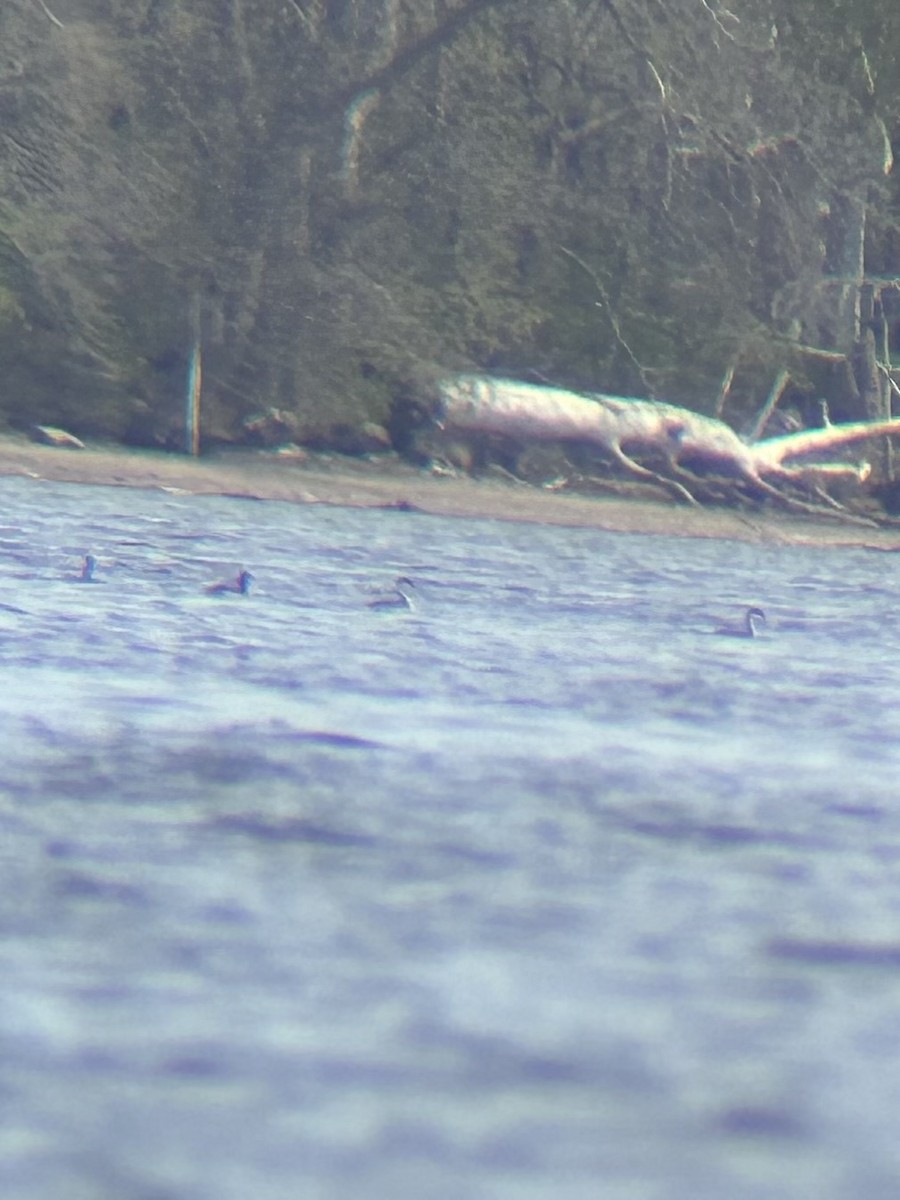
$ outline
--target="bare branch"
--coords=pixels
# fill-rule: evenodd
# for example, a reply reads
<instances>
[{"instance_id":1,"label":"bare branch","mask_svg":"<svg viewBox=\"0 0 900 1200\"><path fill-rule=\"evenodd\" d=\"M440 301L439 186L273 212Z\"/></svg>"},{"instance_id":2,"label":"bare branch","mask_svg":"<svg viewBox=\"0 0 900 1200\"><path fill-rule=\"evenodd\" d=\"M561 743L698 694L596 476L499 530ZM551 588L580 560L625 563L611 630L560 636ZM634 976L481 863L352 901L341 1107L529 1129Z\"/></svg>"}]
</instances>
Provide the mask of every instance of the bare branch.
<instances>
[{"instance_id":1,"label":"bare branch","mask_svg":"<svg viewBox=\"0 0 900 1200\"><path fill-rule=\"evenodd\" d=\"M577 264L591 279L601 298L601 306L604 310L616 340L636 369L642 382L648 394L652 396L652 389L646 376L644 368L624 338L618 319L610 304L607 292L596 273L575 252L564 246L560 245L559 250Z\"/></svg>"},{"instance_id":2,"label":"bare branch","mask_svg":"<svg viewBox=\"0 0 900 1200\"><path fill-rule=\"evenodd\" d=\"M667 94L665 86L653 62L649 58L644 61L646 61L660 90L661 98L664 104L667 103Z\"/></svg>"},{"instance_id":3,"label":"bare branch","mask_svg":"<svg viewBox=\"0 0 900 1200\"><path fill-rule=\"evenodd\" d=\"M804 356L815 358L826 362L839 363L846 362L847 357L844 353L837 351L831 351L808 345L795 342L789 339L784 339L791 347L795 351Z\"/></svg>"},{"instance_id":4,"label":"bare branch","mask_svg":"<svg viewBox=\"0 0 900 1200\"><path fill-rule=\"evenodd\" d=\"M896 396L900 397L900 387L894 378L889 368L880 363L877 364L878 370L882 372L886 378L890 389Z\"/></svg>"},{"instance_id":5,"label":"bare branch","mask_svg":"<svg viewBox=\"0 0 900 1200\"><path fill-rule=\"evenodd\" d=\"M608 11L614 22L620 34L631 49L643 57L642 47L633 34L629 25L622 16L613 2L613 0L603 0L603 7Z\"/></svg>"},{"instance_id":6,"label":"bare branch","mask_svg":"<svg viewBox=\"0 0 900 1200\"><path fill-rule=\"evenodd\" d=\"M342 152L342 170L347 196L354 197L358 191L359 177L359 162L362 148L363 128L366 120L379 104L380 94L376 89L369 89L354 99L347 109L344 120L345 134Z\"/></svg>"},{"instance_id":7,"label":"bare branch","mask_svg":"<svg viewBox=\"0 0 900 1200\"><path fill-rule=\"evenodd\" d=\"M483 12L504 6L511 0L470 0L465 4L453 11L430 31L411 44L399 50L391 60L336 94L331 101L330 108L345 108L356 95L375 89L388 89L398 80L403 77L424 58L447 45L472 21Z\"/></svg>"},{"instance_id":8,"label":"bare branch","mask_svg":"<svg viewBox=\"0 0 900 1200\"><path fill-rule=\"evenodd\" d=\"M769 395L748 436L748 441L753 442L759 440L771 415L790 381L790 373L783 369L777 376Z\"/></svg>"},{"instance_id":9,"label":"bare branch","mask_svg":"<svg viewBox=\"0 0 900 1200\"><path fill-rule=\"evenodd\" d=\"M63 23L52 13L43 0L36 0L37 4L52 23L59 28L64 28Z\"/></svg>"},{"instance_id":10,"label":"bare branch","mask_svg":"<svg viewBox=\"0 0 900 1200\"><path fill-rule=\"evenodd\" d=\"M725 404L729 395L733 380L736 368L736 363L731 363L727 369L722 380L716 402L714 408L714 414L717 418L721 419Z\"/></svg>"},{"instance_id":11,"label":"bare branch","mask_svg":"<svg viewBox=\"0 0 900 1200\"><path fill-rule=\"evenodd\" d=\"M734 36L724 25L717 11L708 3L708 0L701 0L702 5L710 14L719 30L729 39L734 40ZM721 9L721 13L735 23L740 24L739 18L726 9Z\"/></svg>"},{"instance_id":12,"label":"bare branch","mask_svg":"<svg viewBox=\"0 0 900 1200\"><path fill-rule=\"evenodd\" d=\"M287 0L288 4L293 8L302 21L309 29L313 28L311 19L296 0Z\"/></svg>"},{"instance_id":13,"label":"bare branch","mask_svg":"<svg viewBox=\"0 0 900 1200\"><path fill-rule=\"evenodd\" d=\"M883 158L882 169L885 176L890 175L893 169L894 161L891 136L884 121L879 117L875 116L875 121L882 138L883 148Z\"/></svg>"}]
</instances>

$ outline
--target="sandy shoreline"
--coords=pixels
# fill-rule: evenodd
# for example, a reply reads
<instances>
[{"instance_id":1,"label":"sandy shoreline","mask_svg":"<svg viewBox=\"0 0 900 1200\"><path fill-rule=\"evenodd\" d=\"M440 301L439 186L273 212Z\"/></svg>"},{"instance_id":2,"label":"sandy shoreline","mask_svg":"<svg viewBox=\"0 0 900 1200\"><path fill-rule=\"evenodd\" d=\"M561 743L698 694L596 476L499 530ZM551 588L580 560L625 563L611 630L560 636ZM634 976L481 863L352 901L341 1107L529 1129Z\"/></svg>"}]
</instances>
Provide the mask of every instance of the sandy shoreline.
<instances>
[{"instance_id":1,"label":"sandy shoreline","mask_svg":"<svg viewBox=\"0 0 900 1200\"><path fill-rule=\"evenodd\" d=\"M217 494L253 499L356 507L410 509L447 517L490 519L592 528L616 532L830 546L868 546L879 549L900 548L900 528L874 529L827 517L801 517L767 510L750 514L724 508L692 508L663 499L649 499L635 487L633 495L590 496L546 491L509 480L435 477L396 460L365 461L334 456L315 456L301 464L254 452L237 452L195 459L179 455L91 445L81 450L52 448L11 435L0 436L0 476L18 476L73 483L176 490L196 494Z\"/></svg>"}]
</instances>

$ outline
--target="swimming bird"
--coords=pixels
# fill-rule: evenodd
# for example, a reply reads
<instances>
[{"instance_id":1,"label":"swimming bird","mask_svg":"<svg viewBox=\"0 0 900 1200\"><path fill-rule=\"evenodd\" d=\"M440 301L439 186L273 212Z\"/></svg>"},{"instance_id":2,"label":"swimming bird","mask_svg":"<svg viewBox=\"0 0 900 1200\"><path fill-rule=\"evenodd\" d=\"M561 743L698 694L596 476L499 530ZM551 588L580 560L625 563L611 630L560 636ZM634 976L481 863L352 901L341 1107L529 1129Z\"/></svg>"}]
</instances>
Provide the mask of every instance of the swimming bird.
<instances>
[{"instance_id":1,"label":"swimming bird","mask_svg":"<svg viewBox=\"0 0 900 1200\"><path fill-rule=\"evenodd\" d=\"M751 606L746 608L742 619L736 623L723 623L716 627L713 632L718 635L745 638L751 638L757 636L757 632L754 622L759 621L765 624L766 620L765 613L759 607Z\"/></svg>"},{"instance_id":2,"label":"swimming bird","mask_svg":"<svg viewBox=\"0 0 900 1200\"><path fill-rule=\"evenodd\" d=\"M368 602L368 607L375 609L397 609L402 608L411 610L415 607L413 597L415 590L415 583L405 575L397 578L391 590L378 595Z\"/></svg>"},{"instance_id":3,"label":"swimming bird","mask_svg":"<svg viewBox=\"0 0 900 1200\"><path fill-rule=\"evenodd\" d=\"M91 554L87 554L83 557L81 573L79 579L80 582L89 583L99 582L94 576L97 565L97 559Z\"/></svg>"},{"instance_id":4,"label":"swimming bird","mask_svg":"<svg viewBox=\"0 0 900 1200\"><path fill-rule=\"evenodd\" d=\"M224 580L208 585L203 589L207 595L220 595L232 593L245 595L249 594L251 586L256 578L248 571L242 569L234 580Z\"/></svg>"}]
</instances>

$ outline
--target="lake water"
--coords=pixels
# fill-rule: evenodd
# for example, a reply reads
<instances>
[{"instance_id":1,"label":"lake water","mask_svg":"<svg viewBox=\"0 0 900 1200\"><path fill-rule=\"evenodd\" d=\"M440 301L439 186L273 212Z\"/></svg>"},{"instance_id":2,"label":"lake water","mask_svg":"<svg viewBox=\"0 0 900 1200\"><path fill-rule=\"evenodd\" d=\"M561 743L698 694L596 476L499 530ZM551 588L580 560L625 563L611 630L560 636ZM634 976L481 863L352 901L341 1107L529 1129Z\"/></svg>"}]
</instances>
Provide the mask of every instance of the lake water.
<instances>
[{"instance_id":1,"label":"lake water","mask_svg":"<svg viewBox=\"0 0 900 1200\"><path fill-rule=\"evenodd\" d=\"M0 989L0 1193L29 1200L397 1200L730 1200L895 1198L900 1192L900 801L898 564L894 555L686 540L66 485L0 479L2 727ZM754 641L711 636L713 625L748 602L764 607L769 625ZM422 601L413 613L369 610L369 589L411 575ZM257 576L251 596L207 597L202 585L245 566ZM86 550L100 559L96 586L75 582Z\"/></svg>"}]
</instances>

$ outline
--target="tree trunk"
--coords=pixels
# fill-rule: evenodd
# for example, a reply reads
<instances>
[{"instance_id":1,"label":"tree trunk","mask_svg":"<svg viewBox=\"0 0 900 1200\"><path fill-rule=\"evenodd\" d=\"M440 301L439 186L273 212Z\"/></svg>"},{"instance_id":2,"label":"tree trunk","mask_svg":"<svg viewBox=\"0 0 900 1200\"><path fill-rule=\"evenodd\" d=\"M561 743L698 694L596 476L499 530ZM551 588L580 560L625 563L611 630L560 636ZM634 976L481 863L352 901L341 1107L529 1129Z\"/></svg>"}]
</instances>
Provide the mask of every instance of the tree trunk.
<instances>
[{"instance_id":1,"label":"tree trunk","mask_svg":"<svg viewBox=\"0 0 900 1200\"><path fill-rule=\"evenodd\" d=\"M833 279L833 302L831 327L828 331L830 347L846 357L849 369L845 372L833 372L836 393L825 397L833 416L845 420L881 421L890 418L890 386L878 363L884 358L883 333L884 322L880 299L873 284L865 282L865 258L866 188L864 184L835 195L826 229L825 273ZM873 466L876 477L892 478L892 465L889 444L885 443L874 456Z\"/></svg>"},{"instance_id":2,"label":"tree trunk","mask_svg":"<svg viewBox=\"0 0 900 1200\"><path fill-rule=\"evenodd\" d=\"M829 217L826 224L824 274L833 281L831 290L833 295L832 321L828 348L851 356L860 336L860 291L864 276L864 243L866 212L865 187L859 187L851 191L837 192L831 200Z\"/></svg>"}]
</instances>

